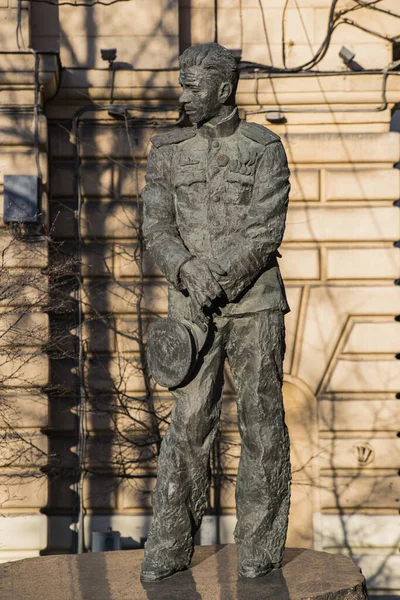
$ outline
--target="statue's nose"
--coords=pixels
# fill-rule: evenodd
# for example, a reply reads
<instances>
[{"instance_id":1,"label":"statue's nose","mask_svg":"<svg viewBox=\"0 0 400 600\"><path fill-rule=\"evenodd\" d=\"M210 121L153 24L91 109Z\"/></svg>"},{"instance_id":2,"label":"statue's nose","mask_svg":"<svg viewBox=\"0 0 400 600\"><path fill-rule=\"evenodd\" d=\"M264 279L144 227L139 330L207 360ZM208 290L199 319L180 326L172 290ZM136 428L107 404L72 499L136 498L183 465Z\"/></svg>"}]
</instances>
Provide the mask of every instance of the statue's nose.
<instances>
[{"instance_id":1,"label":"statue's nose","mask_svg":"<svg viewBox=\"0 0 400 600\"><path fill-rule=\"evenodd\" d=\"M187 102L188 101L187 96L186 90L183 90L179 98L179 103L183 104Z\"/></svg>"}]
</instances>

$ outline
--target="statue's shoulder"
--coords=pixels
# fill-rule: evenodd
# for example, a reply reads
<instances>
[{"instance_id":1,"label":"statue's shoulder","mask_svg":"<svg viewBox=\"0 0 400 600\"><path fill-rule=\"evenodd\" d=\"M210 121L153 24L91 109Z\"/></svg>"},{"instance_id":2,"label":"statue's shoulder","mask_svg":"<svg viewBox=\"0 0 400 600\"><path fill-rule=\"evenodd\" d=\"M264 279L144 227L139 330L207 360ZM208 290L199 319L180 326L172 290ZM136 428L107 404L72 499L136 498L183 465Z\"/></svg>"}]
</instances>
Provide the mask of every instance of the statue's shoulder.
<instances>
[{"instance_id":1,"label":"statue's shoulder","mask_svg":"<svg viewBox=\"0 0 400 600\"><path fill-rule=\"evenodd\" d=\"M155 136L151 138L152 145L157 149L163 146L171 145L180 143L193 137L196 135L197 131L196 127L186 127L172 130Z\"/></svg>"},{"instance_id":2,"label":"statue's shoulder","mask_svg":"<svg viewBox=\"0 0 400 600\"><path fill-rule=\"evenodd\" d=\"M250 123L242 121L240 128L240 132L245 136L258 143L265 146L271 143L275 142L280 141L280 137L266 127L255 123Z\"/></svg>"}]
</instances>

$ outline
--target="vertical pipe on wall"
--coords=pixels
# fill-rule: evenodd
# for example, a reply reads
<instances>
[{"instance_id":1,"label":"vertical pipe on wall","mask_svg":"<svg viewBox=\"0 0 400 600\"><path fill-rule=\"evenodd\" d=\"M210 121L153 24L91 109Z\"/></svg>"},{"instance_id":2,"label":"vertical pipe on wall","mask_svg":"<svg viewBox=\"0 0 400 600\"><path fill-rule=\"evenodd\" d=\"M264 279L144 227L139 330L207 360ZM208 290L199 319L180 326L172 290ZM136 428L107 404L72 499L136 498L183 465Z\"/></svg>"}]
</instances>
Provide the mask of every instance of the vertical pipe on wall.
<instances>
[{"instance_id":1,"label":"vertical pipe on wall","mask_svg":"<svg viewBox=\"0 0 400 600\"><path fill-rule=\"evenodd\" d=\"M214 0L214 42L217 43L218 43L218 0Z\"/></svg>"},{"instance_id":2,"label":"vertical pipe on wall","mask_svg":"<svg viewBox=\"0 0 400 600\"><path fill-rule=\"evenodd\" d=\"M74 485L78 505L77 514L77 523L76 553L81 554L85 552L84 528L84 516L85 510L83 494L83 488L86 475L86 451L88 431L87 426L87 398L85 384L85 351L83 341L82 278L82 247L81 222L82 198L79 179L80 163L80 150L78 130L80 117L88 110L92 110L92 106L86 106L77 110L72 121L72 133L70 140L74 145L74 194L76 201L76 256L79 264L77 276L77 283L75 293L75 299L77 303L77 332L78 342L77 371L78 377L77 387L79 405L77 413L78 419L78 441L77 445L78 465L78 471L77 480Z\"/></svg>"}]
</instances>

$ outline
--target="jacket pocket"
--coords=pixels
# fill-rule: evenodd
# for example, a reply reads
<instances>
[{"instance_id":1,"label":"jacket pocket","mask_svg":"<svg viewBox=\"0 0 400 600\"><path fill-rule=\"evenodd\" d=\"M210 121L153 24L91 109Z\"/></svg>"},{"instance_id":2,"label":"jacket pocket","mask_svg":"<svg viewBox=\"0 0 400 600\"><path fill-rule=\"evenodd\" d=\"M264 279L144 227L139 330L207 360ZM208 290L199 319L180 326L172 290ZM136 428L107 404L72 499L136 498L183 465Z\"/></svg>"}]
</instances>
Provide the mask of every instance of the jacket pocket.
<instances>
[{"instance_id":1,"label":"jacket pocket","mask_svg":"<svg viewBox=\"0 0 400 600\"><path fill-rule=\"evenodd\" d=\"M226 191L227 196L226 199L227 203L238 204L242 204L246 205L250 203L253 189L253 177L254 176L230 171L227 176Z\"/></svg>"},{"instance_id":2,"label":"jacket pocket","mask_svg":"<svg viewBox=\"0 0 400 600\"><path fill-rule=\"evenodd\" d=\"M206 177L204 169L196 169L198 170L192 168L188 169L178 169L175 175L174 180L174 184L175 188L183 186L190 186L196 183L206 183Z\"/></svg>"}]
</instances>

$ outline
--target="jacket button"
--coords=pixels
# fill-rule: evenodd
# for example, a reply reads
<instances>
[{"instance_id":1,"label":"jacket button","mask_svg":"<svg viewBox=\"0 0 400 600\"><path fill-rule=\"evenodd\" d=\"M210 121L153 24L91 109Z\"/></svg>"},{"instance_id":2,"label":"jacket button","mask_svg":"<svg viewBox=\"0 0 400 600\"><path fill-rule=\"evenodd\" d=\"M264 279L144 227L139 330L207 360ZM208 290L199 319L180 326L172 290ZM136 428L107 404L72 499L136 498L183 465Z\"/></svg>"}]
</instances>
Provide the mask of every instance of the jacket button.
<instances>
[{"instance_id":1,"label":"jacket button","mask_svg":"<svg viewBox=\"0 0 400 600\"><path fill-rule=\"evenodd\" d=\"M212 143L212 145L214 148L218 148L220 147L220 143L216 140L215 139Z\"/></svg>"}]
</instances>

